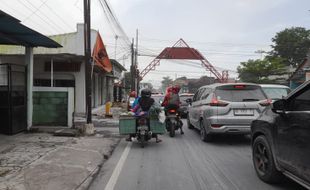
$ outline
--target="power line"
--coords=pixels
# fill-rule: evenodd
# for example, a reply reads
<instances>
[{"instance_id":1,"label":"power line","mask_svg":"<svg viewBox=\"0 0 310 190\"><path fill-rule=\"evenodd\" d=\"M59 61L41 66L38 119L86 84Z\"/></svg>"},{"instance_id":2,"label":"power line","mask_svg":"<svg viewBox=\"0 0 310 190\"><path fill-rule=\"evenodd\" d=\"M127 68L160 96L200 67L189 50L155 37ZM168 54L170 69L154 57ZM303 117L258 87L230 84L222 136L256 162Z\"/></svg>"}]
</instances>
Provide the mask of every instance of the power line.
<instances>
[{"instance_id":1,"label":"power line","mask_svg":"<svg viewBox=\"0 0 310 190\"><path fill-rule=\"evenodd\" d=\"M111 14L114 21L115 21L117 26L120 30L123 35L127 37L126 41L129 46L131 43L127 35L124 31L120 24L120 23L114 13L111 7L107 1L108 0L103 0L110 14L110 16Z\"/></svg>"},{"instance_id":2,"label":"power line","mask_svg":"<svg viewBox=\"0 0 310 190\"><path fill-rule=\"evenodd\" d=\"M48 1L46 0L45 1L41 3L41 5L36 8L32 13L25 18L24 19L23 21L25 21L31 17L32 16L39 11L39 9Z\"/></svg>"},{"instance_id":3,"label":"power line","mask_svg":"<svg viewBox=\"0 0 310 190\"><path fill-rule=\"evenodd\" d=\"M58 13L53 10L46 2L48 1L46 0L43 4L55 15L62 21L62 23L66 25L66 26L70 26L70 24L65 21L62 17L58 15ZM73 32L75 30L74 26L73 28ZM43 0L40 1L43 2ZM70 28L72 29L71 26Z\"/></svg>"},{"instance_id":4,"label":"power line","mask_svg":"<svg viewBox=\"0 0 310 190\"><path fill-rule=\"evenodd\" d=\"M44 22L55 29L55 30L59 32L60 31L61 32L58 28L53 25L52 25L48 22L42 17L38 14L37 13L33 13L35 14ZM22 0L18 0L22 5L32 12L34 11L29 7L27 7L29 6L25 4Z\"/></svg>"},{"instance_id":5,"label":"power line","mask_svg":"<svg viewBox=\"0 0 310 190\"><path fill-rule=\"evenodd\" d=\"M28 16L24 13L20 11L13 8L9 4L8 5L6 1L3 1L1 5L4 5L10 9L15 13L18 13L22 16L20 17L26 17ZM30 18L31 22L36 24L37 25L42 27L40 28L44 28L44 24L43 26L42 24L37 22L34 20ZM49 32L55 32L50 28L48 28Z\"/></svg>"},{"instance_id":6,"label":"power line","mask_svg":"<svg viewBox=\"0 0 310 190\"><path fill-rule=\"evenodd\" d=\"M208 41L210 42L194 41L187 41L188 43L201 44L207 44L212 45L210 44L225 46L268 46L271 44L265 44L249 43L239 43L223 42L216 42ZM141 41L143 41L159 42L160 43L165 42L169 43L173 43L177 40L158 39L152 38L143 37L142 36Z\"/></svg>"},{"instance_id":7,"label":"power line","mask_svg":"<svg viewBox=\"0 0 310 190\"><path fill-rule=\"evenodd\" d=\"M56 23L55 24L54 20L51 19L47 16L39 9L37 10L43 14L41 15L43 15L52 23L56 26L61 28L65 30L62 31L66 31L67 30L63 28ZM26 0L30 5L36 9L37 8L33 3L28 0Z\"/></svg>"}]
</instances>

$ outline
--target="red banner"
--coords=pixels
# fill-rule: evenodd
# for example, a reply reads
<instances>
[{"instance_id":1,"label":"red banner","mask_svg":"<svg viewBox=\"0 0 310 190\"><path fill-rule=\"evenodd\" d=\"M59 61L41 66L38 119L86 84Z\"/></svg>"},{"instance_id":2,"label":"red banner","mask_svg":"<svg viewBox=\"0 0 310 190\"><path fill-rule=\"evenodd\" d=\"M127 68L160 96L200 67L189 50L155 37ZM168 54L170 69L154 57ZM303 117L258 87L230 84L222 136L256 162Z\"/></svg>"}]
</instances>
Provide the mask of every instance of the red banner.
<instances>
[{"instance_id":1,"label":"red banner","mask_svg":"<svg viewBox=\"0 0 310 190\"><path fill-rule=\"evenodd\" d=\"M100 67L106 71L109 72L113 71L112 70L112 65L108 56L106 49L104 45L101 37L99 33L97 35L96 42L94 46L93 53L92 55L96 65Z\"/></svg>"}]
</instances>

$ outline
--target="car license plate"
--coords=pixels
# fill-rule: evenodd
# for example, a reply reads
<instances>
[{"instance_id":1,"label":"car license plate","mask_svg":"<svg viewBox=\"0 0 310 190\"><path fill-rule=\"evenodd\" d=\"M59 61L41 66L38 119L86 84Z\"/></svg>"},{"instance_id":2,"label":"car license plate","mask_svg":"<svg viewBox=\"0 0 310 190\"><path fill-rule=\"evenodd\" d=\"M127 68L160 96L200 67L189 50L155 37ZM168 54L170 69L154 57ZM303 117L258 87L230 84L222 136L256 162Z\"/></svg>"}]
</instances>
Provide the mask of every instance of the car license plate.
<instances>
[{"instance_id":1,"label":"car license plate","mask_svg":"<svg viewBox=\"0 0 310 190\"><path fill-rule=\"evenodd\" d=\"M234 111L234 115L241 116L250 116L254 115L254 110L252 109L235 109Z\"/></svg>"}]
</instances>

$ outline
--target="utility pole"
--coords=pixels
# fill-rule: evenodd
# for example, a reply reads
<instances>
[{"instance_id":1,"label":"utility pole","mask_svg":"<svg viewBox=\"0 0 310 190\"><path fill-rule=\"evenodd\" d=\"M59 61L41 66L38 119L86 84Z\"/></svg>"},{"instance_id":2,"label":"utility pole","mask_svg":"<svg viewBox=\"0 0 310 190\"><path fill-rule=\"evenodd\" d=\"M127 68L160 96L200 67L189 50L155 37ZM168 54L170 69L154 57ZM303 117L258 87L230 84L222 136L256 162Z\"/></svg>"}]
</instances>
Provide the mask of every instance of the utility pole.
<instances>
[{"instance_id":1,"label":"utility pole","mask_svg":"<svg viewBox=\"0 0 310 190\"><path fill-rule=\"evenodd\" d=\"M139 90L139 81L140 83L138 68L138 29L136 29L136 43L135 58L135 71L136 69L135 74L136 83L135 81L136 88L135 86L136 92L140 91Z\"/></svg>"},{"instance_id":2,"label":"utility pole","mask_svg":"<svg viewBox=\"0 0 310 190\"><path fill-rule=\"evenodd\" d=\"M135 76L136 72L135 67L135 62L134 58L135 60L134 52L135 54L134 49L134 39L132 39L131 50L131 69L130 67L131 73L131 91L136 91L135 86Z\"/></svg>"},{"instance_id":3,"label":"utility pole","mask_svg":"<svg viewBox=\"0 0 310 190\"><path fill-rule=\"evenodd\" d=\"M85 78L86 98L86 116L87 124L91 124L92 122L92 98L91 93L92 89L91 78L91 62L92 64L91 57L91 46L90 27L90 0L84 0L84 55L85 61L84 59L85 65Z\"/></svg>"}]
</instances>

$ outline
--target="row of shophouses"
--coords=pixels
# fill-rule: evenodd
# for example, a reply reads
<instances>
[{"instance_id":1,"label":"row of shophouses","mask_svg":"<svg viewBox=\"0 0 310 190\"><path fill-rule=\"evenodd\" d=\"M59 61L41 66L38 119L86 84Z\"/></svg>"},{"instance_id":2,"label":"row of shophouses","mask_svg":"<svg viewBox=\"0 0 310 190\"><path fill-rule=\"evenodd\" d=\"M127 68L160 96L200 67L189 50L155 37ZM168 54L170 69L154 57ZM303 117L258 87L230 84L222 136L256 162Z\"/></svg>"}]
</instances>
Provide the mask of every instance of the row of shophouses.
<instances>
[{"instance_id":1,"label":"row of shophouses","mask_svg":"<svg viewBox=\"0 0 310 190\"><path fill-rule=\"evenodd\" d=\"M48 36L63 47L57 48L52 48L38 47L33 49L33 71L27 73L25 58L25 47L21 46L2 45L0 48L0 87L11 85L7 89L1 88L0 90L10 90L11 101L9 106L11 106L10 111L7 115L11 121L4 124L12 126L1 126L0 133L13 134L30 128L33 126L62 126L73 127L74 123L75 117L85 115L86 110L85 85L84 39L84 28L83 24L77 24L77 32ZM126 69L120 63L115 60L110 60L112 65L112 71L108 72L95 64L92 66L92 108L102 108L108 101L121 101L123 89L120 83L122 74ZM23 109L26 113L17 110L19 105L24 105L30 101L23 98L27 95L27 90L23 91L27 85L32 85L32 97L31 105L26 106L27 110ZM91 34L91 45L94 47L96 39L100 33L92 29ZM33 75L32 84L26 79L28 74ZM21 117L28 117L24 115L29 115L25 126ZM2 97L2 102L6 101L2 92L2 96L0 92L0 100ZM1 116L2 119L7 116L5 114ZM16 126L12 129L13 124L21 126Z\"/></svg>"}]
</instances>

